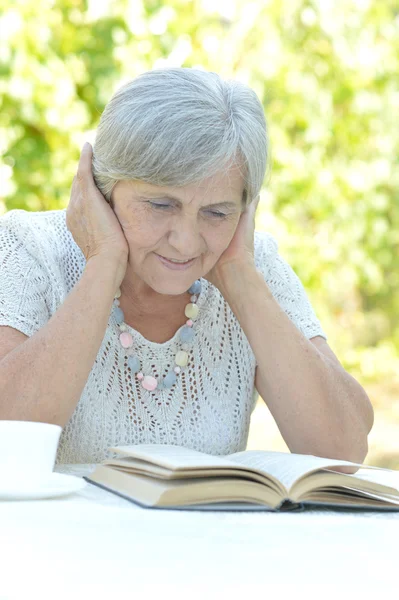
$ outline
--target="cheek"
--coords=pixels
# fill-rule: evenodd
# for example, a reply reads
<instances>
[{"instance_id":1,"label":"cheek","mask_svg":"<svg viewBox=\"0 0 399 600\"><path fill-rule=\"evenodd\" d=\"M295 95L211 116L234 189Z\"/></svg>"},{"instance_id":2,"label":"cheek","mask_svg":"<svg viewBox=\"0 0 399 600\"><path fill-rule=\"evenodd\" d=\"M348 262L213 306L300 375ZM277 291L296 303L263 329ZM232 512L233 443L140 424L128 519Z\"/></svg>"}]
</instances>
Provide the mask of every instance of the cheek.
<instances>
[{"instance_id":1,"label":"cheek","mask_svg":"<svg viewBox=\"0 0 399 600\"><path fill-rule=\"evenodd\" d=\"M207 241L208 248L212 251L213 254L218 255L222 254L228 246L233 238L238 224L239 219L234 219L234 221L229 221L218 226L208 228L205 238Z\"/></svg>"},{"instance_id":2,"label":"cheek","mask_svg":"<svg viewBox=\"0 0 399 600\"><path fill-rule=\"evenodd\" d=\"M163 234L163 228L160 223L153 219L144 211L135 211L134 215L133 215L121 222L127 241L131 247L140 248L147 248L153 246Z\"/></svg>"}]
</instances>

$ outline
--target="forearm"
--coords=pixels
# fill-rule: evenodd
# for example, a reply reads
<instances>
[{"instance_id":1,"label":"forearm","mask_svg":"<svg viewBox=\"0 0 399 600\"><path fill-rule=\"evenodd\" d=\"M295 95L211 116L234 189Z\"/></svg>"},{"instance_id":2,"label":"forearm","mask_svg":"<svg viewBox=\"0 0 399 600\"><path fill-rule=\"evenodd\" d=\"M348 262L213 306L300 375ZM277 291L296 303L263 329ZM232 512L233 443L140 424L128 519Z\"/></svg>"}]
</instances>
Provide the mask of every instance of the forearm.
<instances>
[{"instance_id":1,"label":"forearm","mask_svg":"<svg viewBox=\"0 0 399 600\"><path fill-rule=\"evenodd\" d=\"M0 419L10 419L40 421L65 425L72 414L80 397L102 341L110 314L113 300L118 285L114 268L96 256L88 262L81 278L62 305L45 326L7 355L0 363Z\"/></svg>"},{"instance_id":2,"label":"forearm","mask_svg":"<svg viewBox=\"0 0 399 600\"><path fill-rule=\"evenodd\" d=\"M370 403L362 387L339 365L329 359L301 334L273 297L261 274L243 269L226 279L223 292L240 324L253 350L258 363L256 379L257 390L268 406L291 452L312 454L361 462L367 453L367 434L370 428Z\"/></svg>"}]
</instances>

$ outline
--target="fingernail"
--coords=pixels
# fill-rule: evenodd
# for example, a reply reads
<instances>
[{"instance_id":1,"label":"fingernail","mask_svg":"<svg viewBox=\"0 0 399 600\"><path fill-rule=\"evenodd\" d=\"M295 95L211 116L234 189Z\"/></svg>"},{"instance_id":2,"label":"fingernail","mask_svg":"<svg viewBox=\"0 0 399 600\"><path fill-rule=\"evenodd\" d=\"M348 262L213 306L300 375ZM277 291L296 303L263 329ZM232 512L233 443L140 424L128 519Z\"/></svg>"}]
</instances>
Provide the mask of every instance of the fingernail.
<instances>
[{"instance_id":1,"label":"fingernail","mask_svg":"<svg viewBox=\"0 0 399 600\"><path fill-rule=\"evenodd\" d=\"M86 150L89 146L89 143L87 142L85 142L83 146L82 150Z\"/></svg>"}]
</instances>

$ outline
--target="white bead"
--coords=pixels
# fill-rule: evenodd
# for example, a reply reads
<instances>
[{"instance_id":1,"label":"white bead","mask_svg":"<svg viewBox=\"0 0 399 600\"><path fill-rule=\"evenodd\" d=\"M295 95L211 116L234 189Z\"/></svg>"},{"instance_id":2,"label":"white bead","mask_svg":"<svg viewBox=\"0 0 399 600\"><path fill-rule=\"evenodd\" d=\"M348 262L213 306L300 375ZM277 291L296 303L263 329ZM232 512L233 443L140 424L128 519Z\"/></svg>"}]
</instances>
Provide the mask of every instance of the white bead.
<instances>
[{"instance_id":1,"label":"white bead","mask_svg":"<svg viewBox=\"0 0 399 600\"><path fill-rule=\"evenodd\" d=\"M127 331L127 327L125 323L121 323L119 326L120 331L122 332Z\"/></svg>"},{"instance_id":2,"label":"white bead","mask_svg":"<svg viewBox=\"0 0 399 600\"><path fill-rule=\"evenodd\" d=\"M199 310L197 305L192 303L191 304L187 304L185 308L185 315L190 319L194 319L197 317Z\"/></svg>"},{"instance_id":3,"label":"white bead","mask_svg":"<svg viewBox=\"0 0 399 600\"><path fill-rule=\"evenodd\" d=\"M179 366L181 367L185 367L187 365L188 361L188 356L187 352L183 351L179 351L176 355L175 359L175 363Z\"/></svg>"},{"instance_id":4,"label":"white bead","mask_svg":"<svg viewBox=\"0 0 399 600\"><path fill-rule=\"evenodd\" d=\"M120 302L119 299L115 298L114 301L114 305L119 307L120 306Z\"/></svg>"}]
</instances>

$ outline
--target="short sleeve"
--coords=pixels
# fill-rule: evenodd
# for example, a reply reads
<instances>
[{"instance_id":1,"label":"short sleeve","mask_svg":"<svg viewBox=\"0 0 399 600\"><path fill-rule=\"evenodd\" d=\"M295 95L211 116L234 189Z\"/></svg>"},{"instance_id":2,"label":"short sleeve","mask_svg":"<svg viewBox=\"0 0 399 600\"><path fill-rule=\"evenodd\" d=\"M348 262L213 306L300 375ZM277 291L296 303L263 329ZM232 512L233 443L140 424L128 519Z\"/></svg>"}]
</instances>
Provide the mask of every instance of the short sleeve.
<instances>
[{"instance_id":1,"label":"short sleeve","mask_svg":"<svg viewBox=\"0 0 399 600\"><path fill-rule=\"evenodd\" d=\"M0 218L0 326L7 326L15 328L28 336L32 335L48 322L50 316L46 301L46 297L49 291L49 278L45 270L40 264L39 260L29 248L29 234L20 235L12 219L7 219L7 216Z\"/></svg>"},{"instance_id":2,"label":"short sleeve","mask_svg":"<svg viewBox=\"0 0 399 600\"><path fill-rule=\"evenodd\" d=\"M299 278L287 262L279 255L277 242L274 237L267 233L255 232L255 261L257 269L262 273L273 296L296 327L308 339L317 336L327 339L303 286Z\"/></svg>"}]
</instances>

